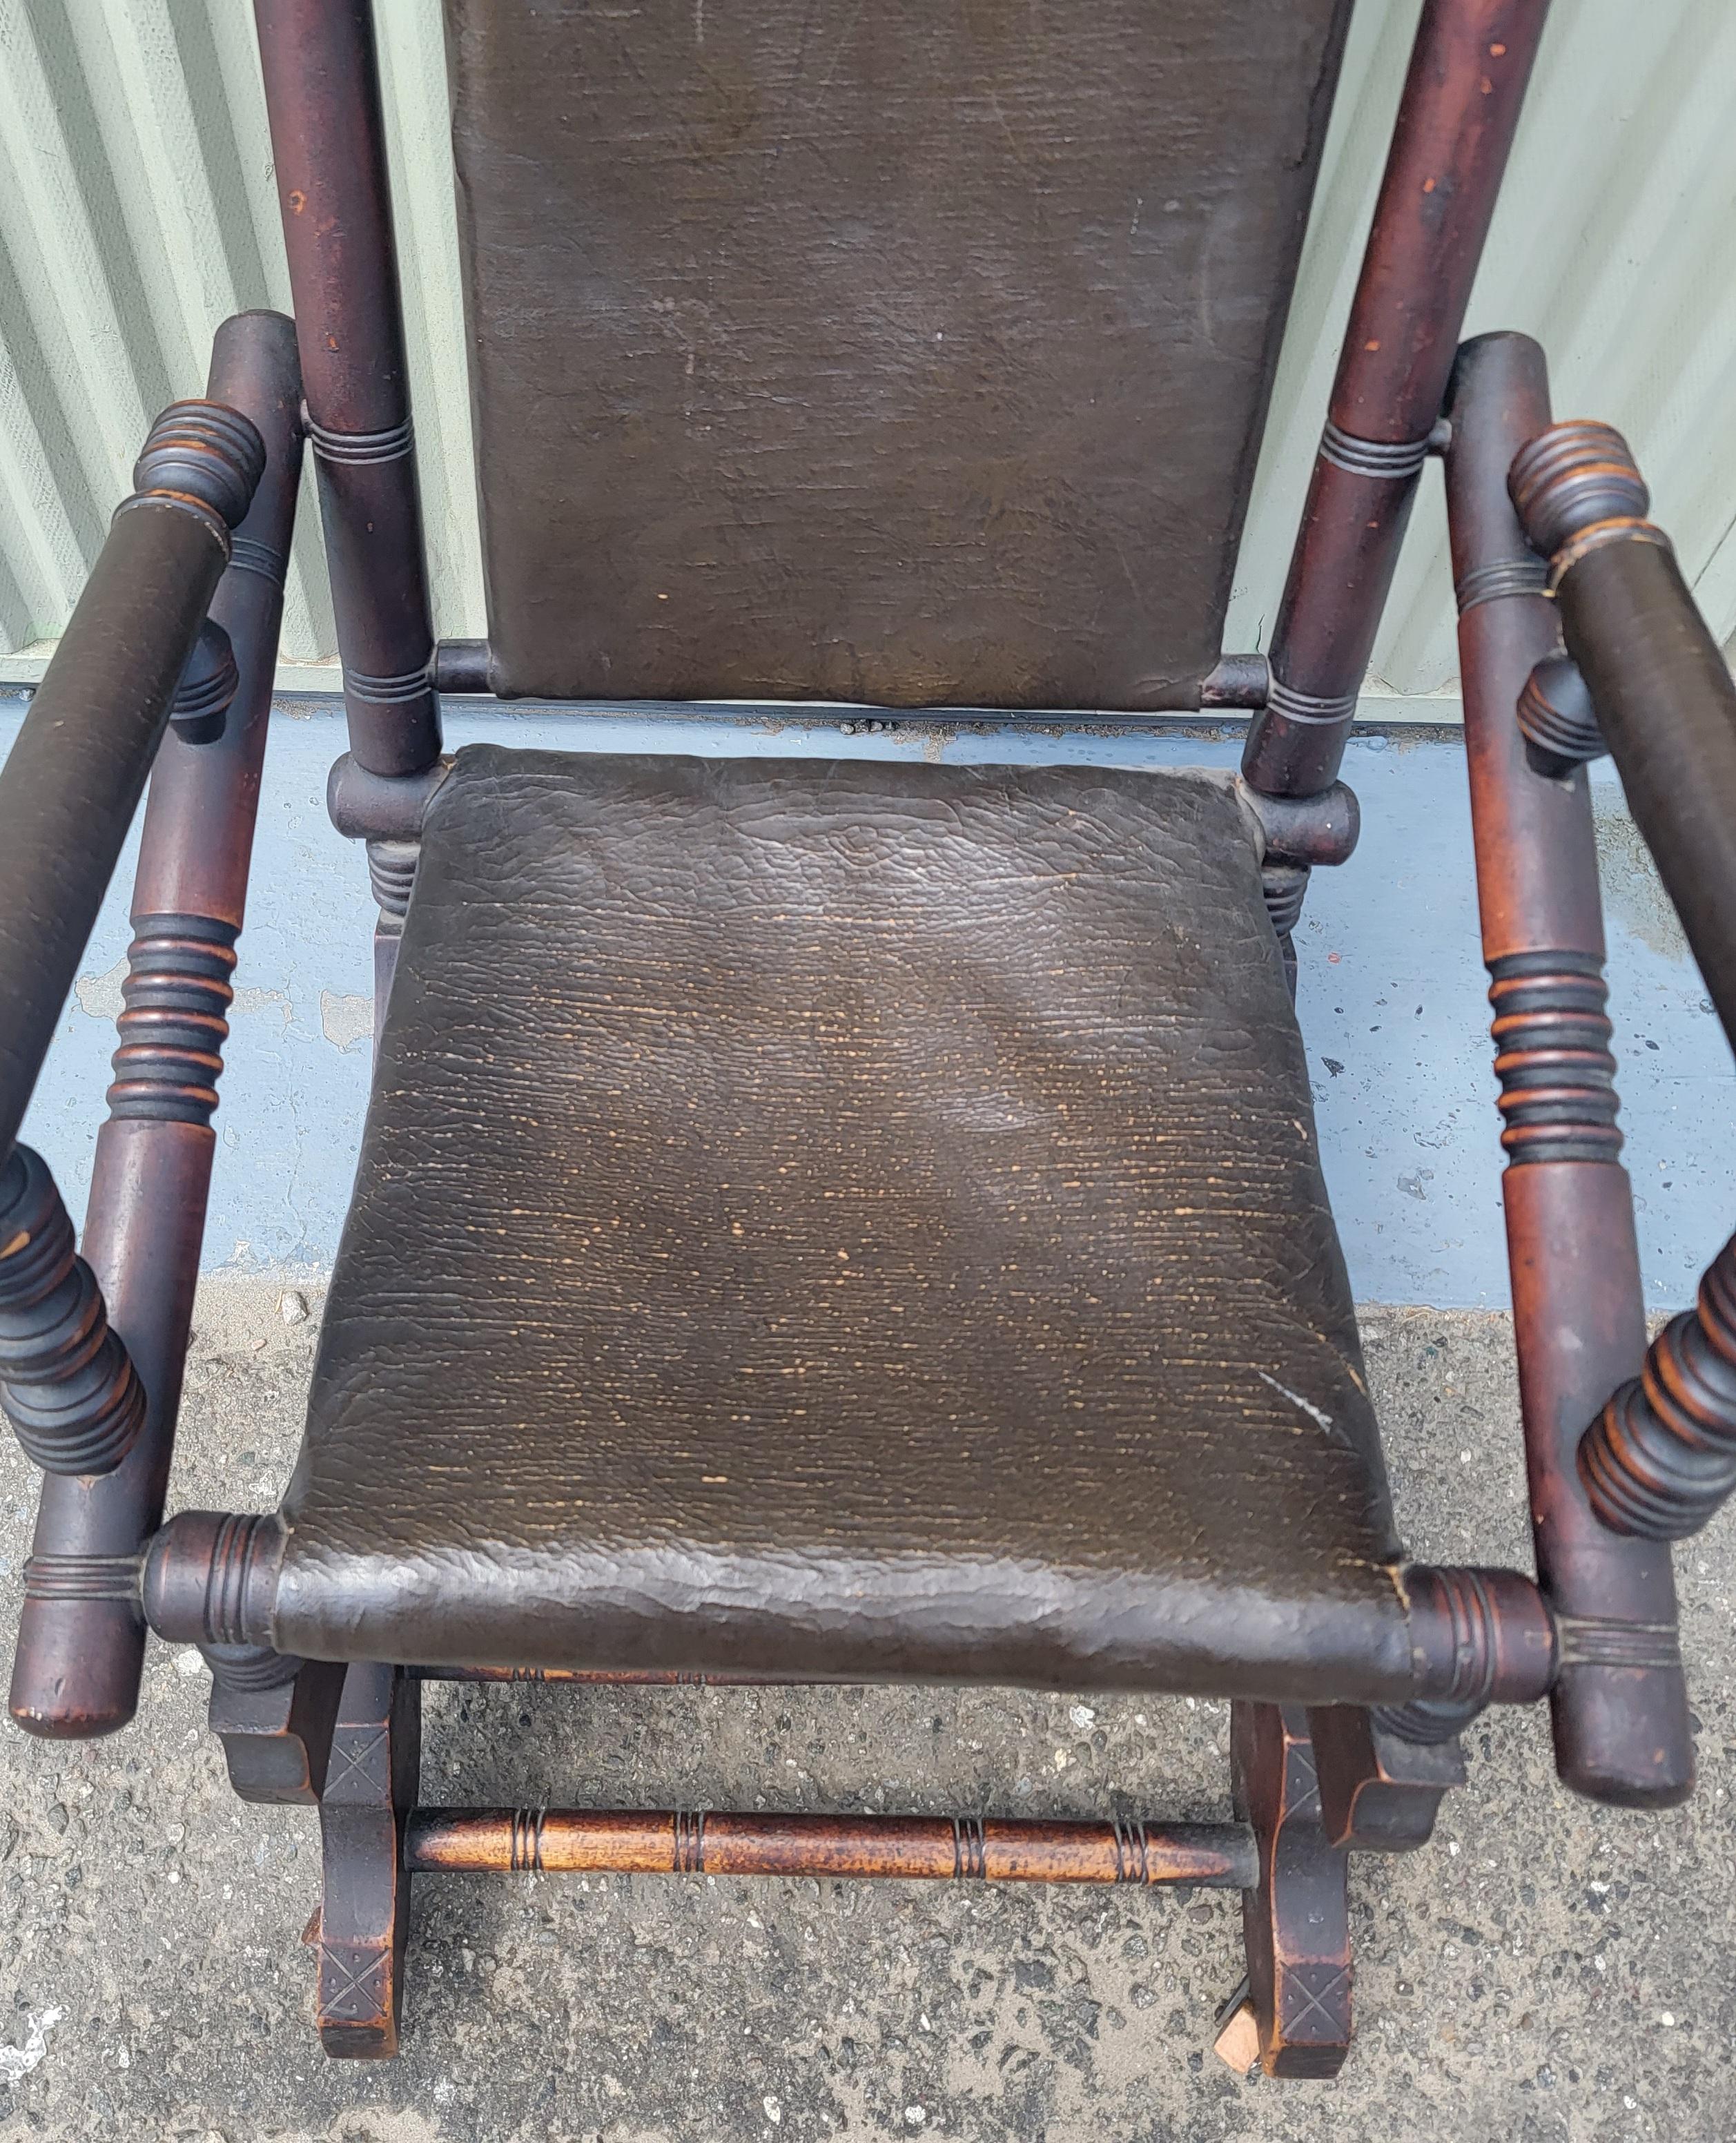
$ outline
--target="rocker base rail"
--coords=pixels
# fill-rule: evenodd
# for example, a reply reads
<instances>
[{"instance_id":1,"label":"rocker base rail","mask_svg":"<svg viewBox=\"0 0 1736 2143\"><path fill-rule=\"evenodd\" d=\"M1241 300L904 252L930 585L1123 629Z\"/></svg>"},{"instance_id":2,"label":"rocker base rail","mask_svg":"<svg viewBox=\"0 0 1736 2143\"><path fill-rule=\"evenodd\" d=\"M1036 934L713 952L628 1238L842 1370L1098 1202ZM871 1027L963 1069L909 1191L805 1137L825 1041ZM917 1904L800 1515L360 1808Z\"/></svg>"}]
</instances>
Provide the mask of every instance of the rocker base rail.
<instances>
[{"instance_id":1,"label":"rocker base rail","mask_svg":"<svg viewBox=\"0 0 1736 2143\"><path fill-rule=\"evenodd\" d=\"M1253 1827L1241 1824L1152 1824L1129 1819L1077 1821L840 1814L420 1807L410 1812L405 1823L402 1863L406 1873L625 1873L951 1881L1175 1884L1243 1890L1259 1880L1259 1852Z\"/></svg>"}]
</instances>

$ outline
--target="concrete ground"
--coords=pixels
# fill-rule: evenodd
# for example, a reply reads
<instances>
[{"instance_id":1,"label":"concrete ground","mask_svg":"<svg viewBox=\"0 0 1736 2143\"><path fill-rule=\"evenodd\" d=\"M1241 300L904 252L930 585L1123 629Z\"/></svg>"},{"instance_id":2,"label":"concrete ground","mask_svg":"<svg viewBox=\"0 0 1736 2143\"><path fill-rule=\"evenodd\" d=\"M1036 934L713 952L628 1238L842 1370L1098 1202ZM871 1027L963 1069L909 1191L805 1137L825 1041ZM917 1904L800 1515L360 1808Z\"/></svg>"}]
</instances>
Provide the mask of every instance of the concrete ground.
<instances>
[{"instance_id":1,"label":"concrete ground","mask_svg":"<svg viewBox=\"0 0 1736 2143\"><path fill-rule=\"evenodd\" d=\"M1233 1896L633 1878L423 1878L413 1910L403 2056L381 2066L328 2063L309 2032L310 1956L298 1943L318 1893L314 1819L235 1803L202 1720L207 1682L195 1655L153 1647L139 1722L119 1738L82 1748L0 1738L0 2137L408 2143L884 2136L1218 2143L1218 2139L1523 2139L1536 2143L1736 2136L1736 1992L1730 1982L1736 1740L1731 1604L1736 1525L1727 1520L1679 1557L1703 1782L1689 1809L1659 1818L1605 1812L1567 1800L1553 1783L1543 1718L1496 1715L1473 1734L1471 1779L1422 1854L1353 1867L1358 2041L1338 2083L1284 2086L1233 2076L1209 2052L1214 2010L1239 1976L1238 1911ZM846 1806L1086 1814L1108 1806L1202 1818L1225 1813L1226 1706L984 1692L537 1691L507 1687L429 1692L423 1794L429 1799ZM1443 1561L1524 1559L1522 1485L1506 1324L1476 1314L1371 1311L1365 1329L1404 1527L1416 1552ZM274 1287L215 1281L202 1298L173 1501L244 1509L272 1502L293 1454L314 1325L282 1323ZM0 1586L12 1616L34 1485L9 1438L0 1441Z\"/></svg>"}]
</instances>

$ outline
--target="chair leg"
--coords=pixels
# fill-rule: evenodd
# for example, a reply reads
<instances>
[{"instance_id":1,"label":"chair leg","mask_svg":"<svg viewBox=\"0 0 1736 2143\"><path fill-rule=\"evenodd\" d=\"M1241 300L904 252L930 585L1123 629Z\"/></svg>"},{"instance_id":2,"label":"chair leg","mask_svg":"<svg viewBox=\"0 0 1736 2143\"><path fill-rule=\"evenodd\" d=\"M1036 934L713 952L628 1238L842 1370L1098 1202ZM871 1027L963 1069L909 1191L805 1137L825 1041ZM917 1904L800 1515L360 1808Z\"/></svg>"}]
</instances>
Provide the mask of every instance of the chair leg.
<instances>
[{"instance_id":1,"label":"chair leg","mask_svg":"<svg viewBox=\"0 0 1736 2143\"><path fill-rule=\"evenodd\" d=\"M317 2027L326 2054L341 2058L388 2059L397 2053L410 1880L402 1864L402 1826L416 1799L419 1773L420 1683L390 1665L357 1663L347 1671L320 1806L323 1849L323 1897L318 1923Z\"/></svg>"},{"instance_id":2,"label":"chair leg","mask_svg":"<svg viewBox=\"0 0 1736 2143\"><path fill-rule=\"evenodd\" d=\"M1239 1701L1232 1708L1232 1779L1236 1814L1255 1830L1259 1854L1259 1883L1243 1895L1249 1994L1260 2064L1269 2076L1327 2079L1337 2074L1348 2052L1351 2031L1352 1967L1346 1889L1347 1853L1327 1843L1307 1711L1300 1706Z\"/></svg>"}]
</instances>

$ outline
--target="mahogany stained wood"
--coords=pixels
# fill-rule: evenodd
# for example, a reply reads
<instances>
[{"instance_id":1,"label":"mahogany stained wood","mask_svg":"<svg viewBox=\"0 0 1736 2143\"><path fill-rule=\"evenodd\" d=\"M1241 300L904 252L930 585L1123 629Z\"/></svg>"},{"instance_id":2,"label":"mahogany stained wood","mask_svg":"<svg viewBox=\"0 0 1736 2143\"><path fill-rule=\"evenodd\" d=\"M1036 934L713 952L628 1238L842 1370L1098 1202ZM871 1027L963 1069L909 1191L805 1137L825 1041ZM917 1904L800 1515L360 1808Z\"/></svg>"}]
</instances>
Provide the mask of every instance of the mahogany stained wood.
<instances>
[{"instance_id":1,"label":"mahogany stained wood","mask_svg":"<svg viewBox=\"0 0 1736 2143\"><path fill-rule=\"evenodd\" d=\"M316 2023L325 2052L338 2058L386 2059L397 2052L408 1914L409 1873L403 1863L403 1824L415 1797L420 1758L420 1685L391 1666L361 1663L346 1670L319 1802L323 1856L322 1899L318 1922Z\"/></svg>"},{"instance_id":2,"label":"mahogany stained wood","mask_svg":"<svg viewBox=\"0 0 1736 2143\"><path fill-rule=\"evenodd\" d=\"M1461 328L1548 10L1548 0L1426 0L1337 372L1326 423L1274 634L1268 703L1251 725L1242 765L1254 787L1281 794L1310 794L1335 779L1407 526L1417 483L1442 406Z\"/></svg>"},{"instance_id":3,"label":"mahogany stained wood","mask_svg":"<svg viewBox=\"0 0 1736 2143\"><path fill-rule=\"evenodd\" d=\"M244 517L264 466L265 446L250 419L213 402L175 403L154 423L134 472L135 492L121 507L0 774L0 1158L10 1151L166 725L176 689L230 554L230 528Z\"/></svg>"},{"instance_id":4,"label":"mahogany stained wood","mask_svg":"<svg viewBox=\"0 0 1736 2143\"><path fill-rule=\"evenodd\" d=\"M292 324L279 314L252 312L223 324L214 342L209 390L213 401L245 413L265 454L251 504L230 540L230 563L209 606L235 652L240 684L220 739L194 745L171 734L161 743L146 803L133 898L135 924L108 1119L98 1131L82 1246L144 1384L148 1405L143 1430L121 1466L104 1477L46 1481L38 1510L11 1686L11 1715L29 1732L58 1738L111 1733L131 1720L137 1702L146 1634L137 1605L136 1556L162 1517L215 1140L211 1126L235 944L241 928L301 452L299 379ZM106 710L111 726L133 703L123 692Z\"/></svg>"},{"instance_id":5,"label":"mahogany stained wood","mask_svg":"<svg viewBox=\"0 0 1736 2143\"><path fill-rule=\"evenodd\" d=\"M1262 2067L1272 2076L1320 2079L1337 2075L1349 2048L1353 1970L1346 1888L1347 1853L1328 1842L1322 1823L1320 1789L1306 1711L1297 1706L1239 1701L1232 1708L1231 1757L1234 1810L1254 1831L1259 1849L1259 1880L1244 1893L1243 1908L1249 1984Z\"/></svg>"},{"instance_id":6,"label":"mahogany stained wood","mask_svg":"<svg viewBox=\"0 0 1736 2143\"><path fill-rule=\"evenodd\" d=\"M806 1814L784 1815L725 1812L418 1808L407 1820L404 1864L412 1873L631 1873L948 1881L1051 1882L1244 1888L1256 1878L1257 1858L1253 1832L1237 1824L1158 1824L1127 1818L1104 1822Z\"/></svg>"},{"instance_id":7,"label":"mahogany stained wood","mask_svg":"<svg viewBox=\"0 0 1736 2143\"><path fill-rule=\"evenodd\" d=\"M352 751L378 775L411 775L433 763L440 750L440 717L432 677L433 639L370 0L255 0L255 12L312 445L318 478Z\"/></svg>"},{"instance_id":8,"label":"mahogany stained wood","mask_svg":"<svg viewBox=\"0 0 1736 2143\"><path fill-rule=\"evenodd\" d=\"M1562 1620L1563 1665L1551 1697L1557 1766L1565 1783L1597 1799L1668 1805L1692 1787L1692 1743L1677 1643L1674 1586L1667 1549L1616 1537L1596 1522L1574 1462L1580 1433L1615 1387L1636 1373L1646 1348L1638 1252L1629 1180L1620 1166L1601 977L1604 943L1590 799L1584 769L1551 779L1531 765L1516 710L1527 678L1559 646L1541 562L1526 545L1506 488L1515 453L1549 423L1547 377L1541 350L1526 337L1492 334L1466 344L1454 376L1447 469L1483 950L1491 976L1508 1166L1502 1178L1532 1522L1540 1581Z\"/></svg>"}]
</instances>

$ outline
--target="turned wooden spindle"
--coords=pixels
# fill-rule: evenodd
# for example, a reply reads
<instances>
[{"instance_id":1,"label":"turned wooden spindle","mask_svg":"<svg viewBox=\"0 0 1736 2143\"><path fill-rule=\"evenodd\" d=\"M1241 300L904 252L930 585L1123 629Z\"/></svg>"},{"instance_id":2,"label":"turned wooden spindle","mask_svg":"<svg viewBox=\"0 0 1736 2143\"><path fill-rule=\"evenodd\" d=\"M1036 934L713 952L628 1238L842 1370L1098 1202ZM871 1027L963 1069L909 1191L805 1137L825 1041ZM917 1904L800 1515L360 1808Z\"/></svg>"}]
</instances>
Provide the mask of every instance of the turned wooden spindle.
<instances>
[{"instance_id":1,"label":"turned wooden spindle","mask_svg":"<svg viewBox=\"0 0 1736 2143\"><path fill-rule=\"evenodd\" d=\"M34 1151L20 1144L0 1168L0 1401L27 1457L48 1473L73 1476L105 1474L120 1463L138 1436L146 1411L143 1388L125 1348L109 1324L100 1289L89 1265L76 1254L73 1226L46 1165Z\"/></svg>"},{"instance_id":2,"label":"turned wooden spindle","mask_svg":"<svg viewBox=\"0 0 1736 2143\"><path fill-rule=\"evenodd\" d=\"M301 457L300 392L292 322L256 311L225 321L215 336L206 404L171 413L149 463L161 481L187 483L199 435L257 440L265 460L204 622L220 631L234 662L238 686L216 734L189 739L184 698L198 666L186 654L207 599L183 587L188 542L220 567L224 552L182 511L121 516L151 539L129 568L144 584L124 646L78 640L83 604L56 660L80 689L61 698L62 721L88 713L99 730L66 823L76 826L111 775L116 745L167 712L171 728L155 755L133 893L133 933L106 1121L98 1131L82 1245L146 1391L145 1424L123 1462L101 1477L51 1476L42 1484L9 1696L12 1718L38 1736L80 1738L116 1730L136 1708L145 1639L138 1597L140 1550L162 1517L215 1142L212 1122L270 710L278 626ZM177 652L145 684L137 673L141 636L161 631L174 617L185 631ZM214 690L200 719L215 713Z\"/></svg>"},{"instance_id":3,"label":"turned wooden spindle","mask_svg":"<svg viewBox=\"0 0 1736 2143\"><path fill-rule=\"evenodd\" d=\"M1676 1602L1669 1555L1641 1541L1620 1539L1596 1520L1574 1462L1585 1421L1644 1360L1645 1336L1637 1239L1620 1142L1603 972L1605 950L1590 799L1583 766L1541 767L1518 710L1561 656L1560 620L1547 594L1548 568L1522 531L1508 482L1516 454L1551 425L1544 353L1526 336L1500 333L1476 338L1460 350L1447 410L1452 433L1446 464L1483 953L1491 977L1516 1345L1538 1580L1557 1622L1557 1670L1550 1691L1556 1762L1563 1782L1590 1798L1620 1805L1669 1806L1692 1789L1693 1744L1676 1635ZM1599 478L1580 485L1580 498L1598 511Z\"/></svg>"},{"instance_id":4,"label":"turned wooden spindle","mask_svg":"<svg viewBox=\"0 0 1736 2143\"><path fill-rule=\"evenodd\" d=\"M1420 18L1405 88L1270 651L1270 690L1249 728L1243 772L1257 789L1306 795L1330 785L1341 760L1424 463L1433 444L1456 345L1547 12L1547 0L1427 0Z\"/></svg>"},{"instance_id":5,"label":"turned wooden spindle","mask_svg":"<svg viewBox=\"0 0 1736 2143\"><path fill-rule=\"evenodd\" d=\"M1674 1318L1651 1344L1641 1375L1619 1387L1580 1443L1578 1467L1593 1507L1601 1522L1615 1532L1668 1542L1699 1532L1736 1488L1736 1236L1726 1243L1702 1279L1695 1308Z\"/></svg>"},{"instance_id":6,"label":"turned wooden spindle","mask_svg":"<svg viewBox=\"0 0 1736 2143\"><path fill-rule=\"evenodd\" d=\"M1585 679L1597 730L1614 756L1634 819L1655 860L1728 1034L1736 1042L1736 937L1729 921L1736 899L1736 685L1682 577L1667 536L1649 520L1650 495L1625 438L1608 425L1577 420L1546 427L1527 442L1513 461L1508 488L1531 544L1546 558L1567 649ZM1615 1534L1664 1542L1696 1532L1736 1487L1736 1244L1728 1244L1704 1277L1695 1308L1674 1319L1649 1349L1640 1374L1620 1382L1578 1443L1578 1474L1600 1523Z\"/></svg>"}]
</instances>

